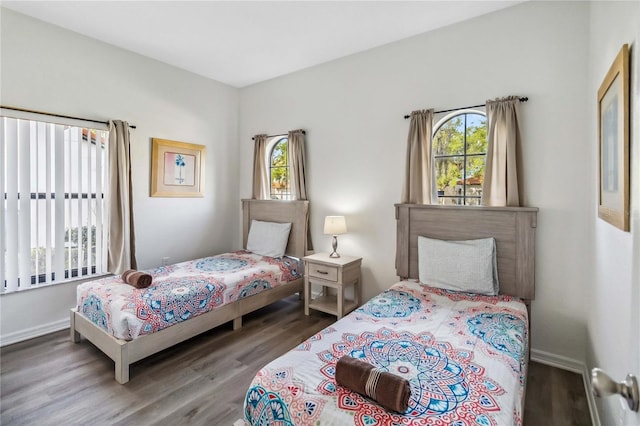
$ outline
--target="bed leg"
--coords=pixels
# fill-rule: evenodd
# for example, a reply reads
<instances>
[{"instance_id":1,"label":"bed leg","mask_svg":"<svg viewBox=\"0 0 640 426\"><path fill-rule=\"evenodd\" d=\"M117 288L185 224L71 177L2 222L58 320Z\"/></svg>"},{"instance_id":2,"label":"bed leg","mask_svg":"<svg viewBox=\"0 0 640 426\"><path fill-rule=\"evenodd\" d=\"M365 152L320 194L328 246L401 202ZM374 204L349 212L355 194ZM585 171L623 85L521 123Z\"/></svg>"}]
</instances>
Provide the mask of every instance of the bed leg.
<instances>
[{"instance_id":1,"label":"bed leg","mask_svg":"<svg viewBox=\"0 0 640 426\"><path fill-rule=\"evenodd\" d=\"M129 368L128 349L125 345L120 348L120 353L116 355L115 366L115 378L118 383L123 384L127 383L129 380Z\"/></svg>"},{"instance_id":2,"label":"bed leg","mask_svg":"<svg viewBox=\"0 0 640 426\"><path fill-rule=\"evenodd\" d=\"M75 328L75 312L71 310L70 315L70 337L72 342L74 343L78 343L81 341L81 337L80 333L77 332Z\"/></svg>"},{"instance_id":3,"label":"bed leg","mask_svg":"<svg viewBox=\"0 0 640 426\"><path fill-rule=\"evenodd\" d=\"M530 361L531 355L531 344L532 340L531 335L531 301L529 301L525 303L525 304L527 311L527 318L528 328L527 333L528 331L529 344L527 348L527 361Z\"/></svg>"},{"instance_id":4,"label":"bed leg","mask_svg":"<svg viewBox=\"0 0 640 426\"><path fill-rule=\"evenodd\" d=\"M242 316L240 316L238 317L233 319L233 330L237 330L241 328L242 328Z\"/></svg>"}]
</instances>

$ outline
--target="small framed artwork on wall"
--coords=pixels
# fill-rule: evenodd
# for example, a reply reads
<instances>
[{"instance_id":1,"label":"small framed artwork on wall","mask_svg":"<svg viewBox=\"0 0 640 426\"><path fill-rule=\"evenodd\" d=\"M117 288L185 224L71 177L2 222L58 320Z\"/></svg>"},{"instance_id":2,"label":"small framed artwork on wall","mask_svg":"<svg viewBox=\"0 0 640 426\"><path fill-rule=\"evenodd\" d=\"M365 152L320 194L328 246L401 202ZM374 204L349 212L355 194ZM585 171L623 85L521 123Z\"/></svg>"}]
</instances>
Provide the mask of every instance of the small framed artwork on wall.
<instances>
[{"instance_id":1,"label":"small framed artwork on wall","mask_svg":"<svg viewBox=\"0 0 640 426\"><path fill-rule=\"evenodd\" d=\"M202 197L204 193L204 172L205 146L156 138L152 138L151 177L151 197Z\"/></svg>"},{"instance_id":2,"label":"small framed artwork on wall","mask_svg":"<svg viewBox=\"0 0 640 426\"><path fill-rule=\"evenodd\" d=\"M621 49L604 79L598 91L599 149L599 194L598 217L625 231L629 231L629 93L629 49L626 43Z\"/></svg>"}]
</instances>

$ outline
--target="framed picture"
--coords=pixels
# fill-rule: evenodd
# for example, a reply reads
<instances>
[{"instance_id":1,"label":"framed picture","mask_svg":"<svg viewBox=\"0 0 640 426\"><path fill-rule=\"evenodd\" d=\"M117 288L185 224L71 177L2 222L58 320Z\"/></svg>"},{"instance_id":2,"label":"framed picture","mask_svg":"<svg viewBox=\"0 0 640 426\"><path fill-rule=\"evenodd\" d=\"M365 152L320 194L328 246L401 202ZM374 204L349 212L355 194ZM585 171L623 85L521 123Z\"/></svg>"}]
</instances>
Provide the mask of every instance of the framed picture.
<instances>
[{"instance_id":1,"label":"framed picture","mask_svg":"<svg viewBox=\"0 0 640 426\"><path fill-rule=\"evenodd\" d=\"M629 231L629 99L629 49L626 43L621 49L604 79L598 91L599 147L599 194L598 217L625 231Z\"/></svg>"},{"instance_id":2,"label":"framed picture","mask_svg":"<svg viewBox=\"0 0 640 426\"><path fill-rule=\"evenodd\" d=\"M151 177L151 197L202 197L204 193L204 170L205 146L162 139L152 138Z\"/></svg>"}]
</instances>

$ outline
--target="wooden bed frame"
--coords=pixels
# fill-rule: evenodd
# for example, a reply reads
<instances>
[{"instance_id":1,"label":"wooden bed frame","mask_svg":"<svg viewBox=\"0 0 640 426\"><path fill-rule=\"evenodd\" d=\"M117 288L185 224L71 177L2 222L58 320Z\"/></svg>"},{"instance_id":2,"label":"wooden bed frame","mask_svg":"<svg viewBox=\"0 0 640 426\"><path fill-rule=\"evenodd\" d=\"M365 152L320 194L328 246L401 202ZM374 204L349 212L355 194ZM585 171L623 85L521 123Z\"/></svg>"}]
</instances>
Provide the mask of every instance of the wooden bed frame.
<instances>
[{"instance_id":1,"label":"wooden bed frame","mask_svg":"<svg viewBox=\"0 0 640 426\"><path fill-rule=\"evenodd\" d=\"M234 330L241 327L243 315L270 304L285 297L303 290L303 278L294 281L232 303L151 334L129 341L118 339L93 323L78 312L76 307L70 311L70 329L71 339L75 344L81 341L81 335L91 342L115 362L115 380L122 384L129 382L129 366L133 363L227 322L232 320ZM305 241L307 234L307 217L309 201L300 201L242 200L243 218L243 247L246 247L249 229L252 220L292 223L286 254L301 259L305 256Z\"/></svg>"}]
</instances>

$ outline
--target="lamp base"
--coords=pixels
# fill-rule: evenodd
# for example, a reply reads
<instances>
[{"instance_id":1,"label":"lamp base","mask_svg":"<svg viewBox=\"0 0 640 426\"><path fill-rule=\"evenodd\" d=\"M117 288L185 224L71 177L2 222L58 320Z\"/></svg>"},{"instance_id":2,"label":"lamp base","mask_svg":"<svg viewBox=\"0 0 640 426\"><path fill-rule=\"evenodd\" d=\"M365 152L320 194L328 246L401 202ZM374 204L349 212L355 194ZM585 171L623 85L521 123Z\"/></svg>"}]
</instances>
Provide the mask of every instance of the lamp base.
<instances>
[{"instance_id":1,"label":"lamp base","mask_svg":"<svg viewBox=\"0 0 640 426\"><path fill-rule=\"evenodd\" d=\"M333 235L332 245L333 251L329 256L331 258L339 258L340 256L337 252L337 236L335 235Z\"/></svg>"}]
</instances>

